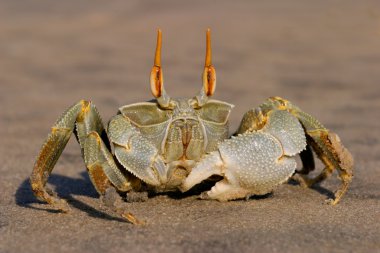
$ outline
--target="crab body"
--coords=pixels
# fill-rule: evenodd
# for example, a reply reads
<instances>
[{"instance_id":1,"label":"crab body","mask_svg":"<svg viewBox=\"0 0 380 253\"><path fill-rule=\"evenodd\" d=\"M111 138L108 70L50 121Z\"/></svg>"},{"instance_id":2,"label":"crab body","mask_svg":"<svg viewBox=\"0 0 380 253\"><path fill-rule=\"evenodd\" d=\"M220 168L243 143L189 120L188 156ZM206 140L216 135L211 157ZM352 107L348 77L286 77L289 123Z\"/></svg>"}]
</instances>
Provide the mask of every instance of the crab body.
<instances>
[{"instance_id":1,"label":"crab body","mask_svg":"<svg viewBox=\"0 0 380 253\"><path fill-rule=\"evenodd\" d=\"M216 78L215 70L211 62L210 31L207 32L206 57L203 75L203 87L195 97L187 99L173 99L166 92L163 85L163 75L161 67L161 31L159 31L155 59L150 78L151 90L155 100L123 106L105 128L95 105L88 101L83 100L68 108L55 124L36 161L30 180L33 191L38 198L63 211L68 211L67 203L55 195L46 185L49 175L73 132L76 134L90 178L99 194L106 197L109 192L127 193L145 191L154 191L158 192L177 190L186 191L215 174L223 177L210 190L202 194L201 198L225 201L269 193L278 185L285 182L291 177L296 180L303 186L309 187L324 180L337 170L342 183L329 203L336 205L347 190L353 174L353 160L349 151L345 148L336 134L326 128L314 118L286 100L278 97L272 97L256 108L250 110L244 115L239 128L233 135L229 137L228 118L233 106L226 102L210 99L215 90ZM326 167L314 179L306 176L315 168L313 151ZM123 212L112 202L109 206L115 211L135 224L137 220ZM298 154L304 167L297 171L295 158Z\"/></svg>"},{"instance_id":2,"label":"crab body","mask_svg":"<svg viewBox=\"0 0 380 253\"><path fill-rule=\"evenodd\" d=\"M211 100L199 109L193 99L172 99L170 108L164 109L160 108L159 104L153 102L139 103L121 107L118 114L109 123L108 134L115 149L116 158L128 171L152 187L156 191L172 190L177 188L196 163L200 161L206 153L216 150L218 144L228 137L228 118L232 105L216 100ZM148 163L153 160L153 164Z\"/></svg>"}]
</instances>

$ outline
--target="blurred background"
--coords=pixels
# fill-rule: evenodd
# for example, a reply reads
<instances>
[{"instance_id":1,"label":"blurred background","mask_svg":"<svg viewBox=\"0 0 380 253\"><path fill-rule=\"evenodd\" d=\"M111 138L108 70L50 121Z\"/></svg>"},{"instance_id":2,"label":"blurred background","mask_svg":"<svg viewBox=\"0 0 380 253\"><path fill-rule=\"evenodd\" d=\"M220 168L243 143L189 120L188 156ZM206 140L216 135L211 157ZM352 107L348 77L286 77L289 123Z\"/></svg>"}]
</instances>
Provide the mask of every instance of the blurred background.
<instances>
[{"instance_id":1,"label":"blurred background","mask_svg":"<svg viewBox=\"0 0 380 253\"><path fill-rule=\"evenodd\" d=\"M373 97L380 74L377 70L379 66L380 16L380 3L376 1L296 1L124 1L50 1L46 0L22 1L10 1L2 0L0 8L0 23L1 57L0 62L1 102L10 114L23 114L22 110L13 106L21 103L34 102L31 110L45 114L47 110L59 111L82 98L91 99L108 118L119 105L151 99L148 79L153 60L156 38L156 29L160 27L163 31L163 66L166 90L173 96L192 96L200 89L205 50L205 29L212 28L213 61L217 71L217 89L215 98L226 100L236 105L233 122L238 121L244 111L257 105L270 96L283 96L299 104L308 111L346 107L356 107L352 100L365 101ZM318 116L325 122L329 116L338 117L337 113L329 112Z\"/></svg>"},{"instance_id":2,"label":"blurred background","mask_svg":"<svg viewBox=\"0 0 380 253\"><path fill-rule=\"evenodd\" d=\"M236 129L244 112L258 105L270 96L280 96L288 99L317 118L329 128L338 133L355 156L357 166L354 182L341 207L332 211L329 221L315 215L311 207L305 208L318 234L306 229L297 236L306 242L311 240L329 249L331 237L344 240L336 243L341 250L346 247L380 249L378 242L379 228L372 219L379 216L379 206L380 96L380 1L333 0L311 1L296 0L276 1L169 1L130 1L72 0L59 1L37 0L0 0L0 138L2 142L0 146L0 251L9 252L25 249L23 245L10 246L10 242L16 235L21 242L29 242L25 232L46 226L36 222L24 224L25 220L37 217L59 224L61 216L54 214L23 208L23 204L35 202L26 182L39 148L54 122L67 107L81 99L93 100L106 123L121 105L152 99L148 80L154 57L157 27L163 30L162 60L166 89L172 97L192 97L199 91L205 55L205 30L211 27L213 60L217 75L216 98L236 105L231 117L232 130ZM77 143L71 140L54 172L69 178L83 178L81 173L85 170ZM96 203L96 196L91 187L87 177L84 185L71 184L67 181L54 181L65 189L57 192L68 196L72 187L85 196L78 197L86 203ZM289 192L269 200L275 207L281 199L303 199L308 203L320 203L326 197L315 191L311 197L301 197L300 188L284 188ZM320 237L328 221L331 225L329 237L316 242L306 236ZM285 234L290 225L285 222L273 226L280 231L276 234L294 240ZM244 225L251 229L264 220L268 211L262 210L263 219L245 221ZM351 227L337 210L360 219ZM300 250L296 244L284 249L282 242L274 243L274 248L263 248L272 251L276 249ZM241 249L226 237L213 238L216 245L221 240L228 240L227 249ZM252 247L248 230L236 234L236 238L248 238L244 245ZM251 206L236 201L225 206L238 206L242 212ZM235 221L222 217L225 223L217 228L231 227ZM68 224L66 230L55 229L53 234L70 233L72 228ZM75 212L84 220L94 221L77 208ZM147 249L149 242L141 240L137 251ZM152 202L134 208L141 214ZM61 243L69 248L72 238L66 237ZM335 189L340 181L332 180L329 189ZM38 239L29 249L38 251ZM172 219L170 215L161 223L168 225ZM161 240L163 249L167 249L166 238ZM285 215L286 219L296 223L297 219ZM204 203L191 199L194 206ZM142 235L156 234L143 230ZM170 204L162 209L169 213ZM323 206L319 206L320 214L325 212ZM362 210L357 206L367 206L368 210ZM343 231L335 227L344 224ZM352 228L363 227L355 233ZM211 225L206 230L216 229Z\"/></svg>"}]
</instances>

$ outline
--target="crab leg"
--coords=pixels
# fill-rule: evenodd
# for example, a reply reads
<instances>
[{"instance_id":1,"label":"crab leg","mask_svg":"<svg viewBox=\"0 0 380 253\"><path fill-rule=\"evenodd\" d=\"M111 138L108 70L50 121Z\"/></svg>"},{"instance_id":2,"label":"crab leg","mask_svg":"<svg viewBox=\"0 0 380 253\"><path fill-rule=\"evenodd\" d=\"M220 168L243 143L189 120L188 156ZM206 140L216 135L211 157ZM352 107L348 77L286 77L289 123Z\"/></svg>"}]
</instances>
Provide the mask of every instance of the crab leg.
<instances>
[{"instance_id":1,"label":"crab leg","mask_svg":"<svg viewBox=\"0 0 380 253\"><path fill-rule=\"evenodd\" d=\"M348 189L348 188L353 176L353 160L352 156L348 150L344 147L340 140L338 135L330 131L322 130L315 131L307 131L307 135L308 134L313 138L313 142L310 143L320 160L324 163L325 167L319 175L313 178L310 178L300 175L299 179L300 183L308 187L321 182L329 177L333 172L335 168L338 170L339 176L342 182L340 188L336 191L334 195L334 199L328 199L327 202L333 205L337 204Z\"/></svg>"},{"instance_id":2,"label":"crab leg","mask_svg":"<svg viewBox=\"0 0 380 253\"><path fill-rule=\"evenodd\" d=\"M325 167L319 175L314 178L308 178L302 175L294 177L297 180L309 187L324 180L330 176L335 169L337 169L341 181L341 185L334 195L334 199L329 199L328 203L334 205L338 203L347 190L353 176L353 168L354 164L352 156L348 150L342 144L338 135L324 127L323 125L310 115L302 111L297 107L293 105L287 100L278 97L274 97L269 99L261 106L263 110L269 110L272 108L288 111L298 118L304 128L307 138L308 145L314 150L320 160L324 163ZM304 168L310 166L313 161L306 159L302 159Z\"/></svg>"},{"instance_id":3,"label":"crab leg","mask_svg":"<svg viewBox=\"0 0 380 253\"><path fill-rule=\"evenodd\" d=\"M114 186L115 185L117 189L124 192L130 190L131 186L129 182L126 178L120 171L115 163L111 153L110 153L98 132L92 130L88 135L85 141L84 148L84 157L85 163L90 175L91 180L99 194L103 195L110 184L110 180Z\"/></svg>"},{"instance_id":4,"label":"crab leg","mask_svg":"<svg viewBox=\"0 0 380 253\"><path fill-rule=\"evenodd\" d=\"M37 198L50 204L59 210L66 212L70 209L65 201L57 197L53 191L46 187L47 180L66 145L73 131L75 132L83 154L86 155L86 163L92 181L100 194L104 193L106 186L111 183L116 187L121 190L125 189L128 185L127 179L117 170L113 160L106 146L109 142L105 138L101 139L100 135L105 134L104 128L99 115L94 105L87 101L83 100L68 108L65 112L57 121L53 127L36 160L30 180L32 189ZM97 150L93 144L94 140L100 144L100 152L94 152L95 157L88 155L90 150ZM101 162L98 163L92 162L97 159ZM89 134L88 141L85 140ZM87 145L87 150L84 149Z\"/></svg>"}]
</instances>

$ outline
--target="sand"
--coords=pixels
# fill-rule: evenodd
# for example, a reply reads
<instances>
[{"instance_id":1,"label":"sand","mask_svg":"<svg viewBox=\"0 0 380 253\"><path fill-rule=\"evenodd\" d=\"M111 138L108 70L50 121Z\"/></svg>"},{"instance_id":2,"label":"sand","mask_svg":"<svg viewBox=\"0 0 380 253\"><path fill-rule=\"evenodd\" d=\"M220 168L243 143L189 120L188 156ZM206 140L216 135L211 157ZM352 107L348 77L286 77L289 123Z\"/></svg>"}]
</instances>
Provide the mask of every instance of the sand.
<instances>
[{"instance_id":1,"label":"sand","mask_svg":"<svg viewBox=\"0 0 380 253\"><path fill-rule=\"evenodd\" d=\"M276 1L111 1L50 1L44 0L22 1L4 0L0 5L0 252L277 252L380 252L380 118L380 5L378 1L306 1L298 0ZM127 204L130 211L147 222L146 226L133 226L104 209L89 179L75 137L71 139L48 182L61 197L67 199L73 210L68 214L57 213L33 197L28 181L35 158L53 123L67 107L81 99L93 100L106 123L122 105L151 99L148 79L153 60L157 27L163 29L163 67L166 91L173 97L192 97L200 90L205 46L205 28L212 28L213 61L218 79L215 97L236 105L231 117L231 131L235 130L244 112L272 96L280 96L288 99L320 120L327 127L338 133L355 158L355 176L348 192L337 207L328 206L323 202L340 185L336 175L314 189L305 189L290 183L282 185L269 196L225 203L198 200L196 195L166 194L151 197L147 202Z\"/></svg>"}]
</instances>

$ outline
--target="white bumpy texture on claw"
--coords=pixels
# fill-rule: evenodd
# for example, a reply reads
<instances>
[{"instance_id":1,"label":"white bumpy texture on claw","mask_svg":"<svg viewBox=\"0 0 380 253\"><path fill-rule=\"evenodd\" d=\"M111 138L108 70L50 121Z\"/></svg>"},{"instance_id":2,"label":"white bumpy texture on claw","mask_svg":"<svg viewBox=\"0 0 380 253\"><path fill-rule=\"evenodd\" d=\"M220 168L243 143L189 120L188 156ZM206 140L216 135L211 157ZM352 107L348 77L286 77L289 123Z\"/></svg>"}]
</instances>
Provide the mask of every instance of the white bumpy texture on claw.
<instances>
[{"instance_id":1,"label":"white bumpy texture on claw","mask_svg":"<svg viewBox=\"0 0 380 253\"><path fill-rule=\"evenodd\" d=\"M208 198L224 201L235 199L248 197L252 195L262 195L270 192L278 185L284 182L290 178L296 169L296 162L293 156L303 150L306 146L306 139L302 126L296 118L286 111L274 111L269 114L267 123L262 130L242 134L225 141L219 145L218 151L212 152L194 168L182 185L182 190L187 190L199 183L213 174L218 174L224 176L224 179L216 184L212 189L202 196Z\"/></svg>"},{"instance_id":2,"label":"white bumpy texture on claw","mask_svg":"<svg viewBox=\"0 0 380 253\"><path fill-rule=\"evenodd\" d=\"M277 110L269 113L268 117L268 121L266 125L260 131L269 133L279 140L281 144L285 155L289 156L293 156L299 153L306 148L306 139L304 131L301 124L299 123L298 119L288 112L287 111Z\"/></svg>"}]
</instances>

